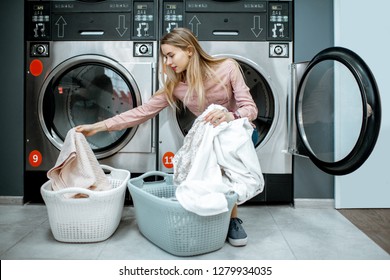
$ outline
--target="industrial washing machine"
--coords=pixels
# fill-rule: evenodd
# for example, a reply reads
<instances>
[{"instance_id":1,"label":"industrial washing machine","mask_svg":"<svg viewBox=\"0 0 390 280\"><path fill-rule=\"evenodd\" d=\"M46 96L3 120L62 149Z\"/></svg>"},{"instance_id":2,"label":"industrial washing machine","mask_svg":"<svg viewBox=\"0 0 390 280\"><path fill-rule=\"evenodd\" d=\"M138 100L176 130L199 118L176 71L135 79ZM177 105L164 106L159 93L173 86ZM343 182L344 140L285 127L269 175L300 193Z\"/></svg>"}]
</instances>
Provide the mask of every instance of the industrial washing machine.
<instances>
[{"instance_id":1,"label":"industrial washing machine","mask_svg":"<svg viewBox=\"0 0 390 280\"><path fill-rule=\"evenodd\" d=\"M189 28L197 37L205 51L212 55L234 58L241 66L248 86L258 109L258 118L254 121L259 135L256 149L265 179L265 189L254 201L292 202L293 196L292 163L292 156L287 152L288 142L287 115L288 89L290 76L289 71L289 66L292 62L292 20L293 10L292 1L244 1L184 0L186 1L163 1L161 10L163 14L161 28L162 35L177 26ZM160 113L159 143L160 147L159 153L160 157L159 164L161 170L172 172L171 158L181 146L185 135L190 128L195 117L187 111L183 110L176 114L171 108Z\"/></svg>"},{"instance_id":2,"label":"industrial washing machine","mask_svg":"<svg viewBox=\"0 0 390 280\"><path fill-rule=\"evenodd\" d=\"M309 62L293 63L293 1L270 1L241 0L233 1L205 0L179 0L175 1L163 1L160 9L162 22L160 30L161 36L175 27L187 27L196 35L205 51L214 56L230 57L235 59L240 63L248 86L259 111L255 124L258 132L258 140L256 150L265 180L265 187L262 193L249 201L255 203L293 203L293 155L309 157L322 171L335 175L343 175L354 171L360 167L369 156L375 145L379 133L381 117L381 109L379 93L375 80L365 62L356 54L346 49L334 47L322 51ZM195 117L187 110L175 111L169 108L160 113L159 136L159 165L161 170L173 172L172 158L182 144L184 137L191 127Z\"/></svg>"},{"instance_id":3,"label":"industrial washing machine","mask_svg":"<svg viewBox=\"0 0 390 280\"><path fill-rule=\"evenodd\" d=\"M126 1L115 0L97 1L25 1L26 22L25 35L26 39L25 76L25 179L24 193L26 201L40 200L39 187L47 180L46 172L54 166L68 130L80 124L94 123L138 106L149 99L156 89L157 41L157 21L158 1L148 0ZM138 126L121 131L99 133L87 139L100 163L129 170L133 175L156 169L156 142L155 120L150 120Z\"/></svg>"}]
</instances>

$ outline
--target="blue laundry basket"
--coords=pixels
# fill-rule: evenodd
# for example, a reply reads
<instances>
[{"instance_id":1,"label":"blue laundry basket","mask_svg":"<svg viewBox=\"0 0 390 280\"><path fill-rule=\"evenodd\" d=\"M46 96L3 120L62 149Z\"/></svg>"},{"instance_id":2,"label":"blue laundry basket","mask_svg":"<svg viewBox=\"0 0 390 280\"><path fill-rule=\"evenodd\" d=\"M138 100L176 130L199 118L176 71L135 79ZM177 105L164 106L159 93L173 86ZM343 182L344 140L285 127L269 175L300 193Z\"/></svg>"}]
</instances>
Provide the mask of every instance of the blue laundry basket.
<instances>
[{"instance_id":1,"label":"blue laundry basket","mask_svg":"<svg viewBox=\"0 0 390 280\"><path fill-rule=\"evenodd\" d=\"M237 200L237 195L233 193L226 195L229 211L221 214L210 216L200 216L194 213L185 210L175 198L175 187L173 184L173 175L157 171L154 171L146 173L139 177L128 180L128 188L133 201L137 223L140 231L147 239L162 249L176 256L190 256L202 254L214 251L223 247L226 239L230 218L231 211ZM145 181L144 179L157 175L161 180L150 182Z\"/></svg>"}]
</instances>

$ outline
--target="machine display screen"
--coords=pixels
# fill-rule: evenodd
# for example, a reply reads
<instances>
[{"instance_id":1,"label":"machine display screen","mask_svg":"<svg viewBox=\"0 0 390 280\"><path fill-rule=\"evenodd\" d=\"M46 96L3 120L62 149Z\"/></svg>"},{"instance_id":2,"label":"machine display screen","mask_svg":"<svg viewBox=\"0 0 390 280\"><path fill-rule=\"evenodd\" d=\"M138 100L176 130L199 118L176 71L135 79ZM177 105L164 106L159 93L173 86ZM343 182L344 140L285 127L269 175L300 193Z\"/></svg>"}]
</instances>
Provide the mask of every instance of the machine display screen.
<instances>
[{"instance_id":1,"label":"machine display screen","mask_svg":"<svg viewBox=\"0 0 390 280\"><path fill-rule=\"evenodd\" d=\"M149 7L147 5L143 5L139 4L141 5L137 5L137 10L145 10Z\"/></svg>"},{"instance_id":2,"label":"machine display screen","mask_svg":"<svg viewBox=\"0 0 390 280\"><path fill-rule=\"evenodd\" d=\"M166 7L166 9L176 9L177 8L176 4L167 4Z\"/></svg>"},{"instance_id":3,"label":"machine display screen","mask_svg":"<svg viewBox=\"0 0 390 280\"><path fill-rule=\"evenodd\" d=\"M34 11L43 11L44 10L44 6L42 5L34 5L33 8Z\"/></svg>"},{"instance_id":4,"label":"machine display screen","mask_svg":"<svg viewBox=\"0 0 390 280\"><path fill-rule=\"evenodd\" d=\"M273 11L278 11L283 10L283 6L281 5L272 5L271 8Z\"/></svg>"}]
</instances>

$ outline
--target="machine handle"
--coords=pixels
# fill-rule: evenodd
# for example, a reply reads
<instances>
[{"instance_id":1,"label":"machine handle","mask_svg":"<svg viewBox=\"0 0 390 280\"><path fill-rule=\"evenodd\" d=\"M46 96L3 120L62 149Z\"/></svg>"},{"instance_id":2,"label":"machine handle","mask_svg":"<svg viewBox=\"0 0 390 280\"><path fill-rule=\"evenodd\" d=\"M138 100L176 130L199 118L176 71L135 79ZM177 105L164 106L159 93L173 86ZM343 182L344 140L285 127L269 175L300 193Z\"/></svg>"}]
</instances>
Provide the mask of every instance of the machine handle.
<instances>
[{"instance_id":1,"label":"machine handle","mask_svg":"<svg viewBox=\"0 0 390 280\"><path fill-rule=\"evenodd\" d=\"M218 36L238 36L239 34L239 32L234 30L235 31L219 31L215 30L217 31L213 31L213 35Z\"/></svg>"},{"instance_id":2,"label":"machine handle","mask_svg":"<svg viewBox=\"0 0 390 280\"><path fill-rule=\"evenodd\" d=\"M81 30L80 32L79 30L79 34L82 36L102 36L104 35L104 31L85 31Z\"/></svg>"}]
</instances>

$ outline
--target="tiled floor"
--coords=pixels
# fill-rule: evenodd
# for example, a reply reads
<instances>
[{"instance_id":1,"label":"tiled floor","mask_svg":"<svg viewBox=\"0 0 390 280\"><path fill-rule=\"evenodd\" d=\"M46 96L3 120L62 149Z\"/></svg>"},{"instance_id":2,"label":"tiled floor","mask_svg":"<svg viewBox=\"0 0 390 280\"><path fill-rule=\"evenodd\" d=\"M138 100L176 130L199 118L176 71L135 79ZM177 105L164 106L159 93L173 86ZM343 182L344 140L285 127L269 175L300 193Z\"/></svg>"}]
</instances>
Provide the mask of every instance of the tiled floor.
<instances>
[{"instance_id":1,"label":"tiled floor","mask_svg":"<svg viewBox=\"0 0 390 280\"><path fill-rule=\"evenodd\" d=\"M239 211L249 238L247 246L238 248L234 247L227 243L218 251L194 257L186 257L186 259L207 260L211 259L272 260L338 260L347 259L351 260L390 259L390 255L383 250L335 209L325 208L320 209L303 207L277 206L240 206ZM51 232L45 205L0 205L0 259L5 260L45 259L65 260L69 259L78 260L119 260L136 259L140 260L157 259L173 260L181 258L169 254L155 246L143 237L138 230L133 207L125 206L119 227L112 237L103 242L83 244L62 243L55 240Z\"/></svg>"}]
</instances>

